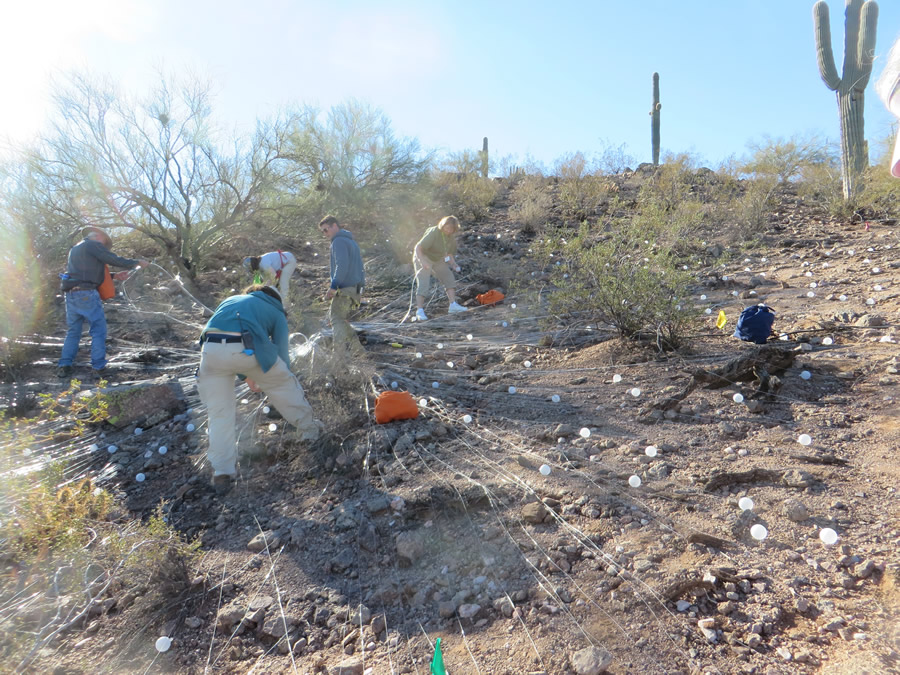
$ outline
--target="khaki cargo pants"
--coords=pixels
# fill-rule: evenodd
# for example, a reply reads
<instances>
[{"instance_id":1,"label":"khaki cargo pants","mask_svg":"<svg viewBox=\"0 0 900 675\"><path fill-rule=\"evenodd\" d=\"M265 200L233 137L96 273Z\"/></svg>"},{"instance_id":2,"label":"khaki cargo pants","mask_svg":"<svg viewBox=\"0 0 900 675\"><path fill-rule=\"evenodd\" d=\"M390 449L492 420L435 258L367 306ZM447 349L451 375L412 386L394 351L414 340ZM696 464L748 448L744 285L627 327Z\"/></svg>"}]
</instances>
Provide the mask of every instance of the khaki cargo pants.
<instances>
[{"instance_id":1,"label":"khaki cargo pants","mask_svg":"<svg viewBox=\"0 0 900 675\"><path fill-rule=\"evenodd\" d=\"M414 258L416 290L416 294L427 297L431 290L431 280L433 275L446 289L456 289L456 280L454 275L448 264L443 261L432 261L432 270L427 270L421 267L417 259Z\"/></svg>"},{"instance_id":2,"label":"khaki cargo pants","mask_svg":"<svg viewBox=\"0 0 900 675\"><path fill-rule=\"evenodd\" d=\"M209 426L209 446L207 457L212 467L214 475L235 474L237 457L235 377L239 373L252 379L268 397L270 402L287 421L295 426L302 440L311 442L319 438L320 430L302 387L285 362L280 357L267 372L263 372L254 355L245 354L241 343L230 343L204 342L202 349L197 385L201 400L207 407Z\"/></svg>"},{"instance_id":3,"label":"khaki cargo pants","mask_svg":"<svg viewBox=\"0 0 900 675\"><path fill-rule=\"evenodd\" d=\"M330 310L330 319L333 330L333 343L335 351L339 349L345 349L351 353L357 355L363 354L364 350L355 331L348 321L349 314L360 306L360 295L355 288L339 288L331 301Z\"/></svg>"}]
</instances>

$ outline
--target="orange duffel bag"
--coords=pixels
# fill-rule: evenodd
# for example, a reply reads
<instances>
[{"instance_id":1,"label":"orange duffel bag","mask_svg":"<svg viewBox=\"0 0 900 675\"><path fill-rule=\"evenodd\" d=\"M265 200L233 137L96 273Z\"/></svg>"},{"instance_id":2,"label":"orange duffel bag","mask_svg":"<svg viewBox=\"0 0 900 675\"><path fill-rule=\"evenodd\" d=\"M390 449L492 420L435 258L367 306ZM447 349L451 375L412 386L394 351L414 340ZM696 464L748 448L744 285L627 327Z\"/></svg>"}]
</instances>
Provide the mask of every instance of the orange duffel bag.
<instances>
[{"instance_id":1,"label":"orange duffel bag","mask_svg":"<svg viewBox=\"0 0 900 675\"><path fill-rule=\"evenodd\" d=\"M497 303L504 299L505 295L497 290L493 289L476 296L476 300L483 305L488 305Z\"/></svg>"},{"instance_id":2,"label":"orange duffel bag","mask_svg":"<svg viewBox=\"0 0 900 675\"><path fill-rule=\"evenodd\" d=\"M101 300L105 300L115 297L116 292L112 277L108 267L105 264L104 269L104 279L97 289Z\"/></svg>"},{"instance_id":3,"label":"orange duffel bag","mask_svg":"<svg viewBox=\"0 0 900 675\"><path fill-rule=\"evenodd\" d=\"M404 391L383 391L375 400L375 421L380 424L398 420L413 419L417 417L419 413L417 404L411 393Z\"/></svg>"}]
</instances>

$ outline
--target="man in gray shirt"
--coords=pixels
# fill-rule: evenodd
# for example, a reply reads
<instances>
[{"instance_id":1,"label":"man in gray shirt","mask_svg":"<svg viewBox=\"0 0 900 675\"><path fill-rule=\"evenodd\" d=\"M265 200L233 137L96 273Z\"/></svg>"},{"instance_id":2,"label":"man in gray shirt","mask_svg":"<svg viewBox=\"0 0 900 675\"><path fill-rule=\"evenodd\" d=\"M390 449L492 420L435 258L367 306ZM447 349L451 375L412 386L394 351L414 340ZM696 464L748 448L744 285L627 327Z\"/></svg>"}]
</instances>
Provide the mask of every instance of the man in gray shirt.
<instances>
[{"instance_id":1,"label":"man in gray shirt","mask_svg":"<svg viewBox=\"0 0 900 675\"><path fill-rule=\"evenodd\" d=\"M331 301L330 316L333 329L333 343L336 351L342 346L354 354L360 354L364 351L355 332L347 320L351 311L359 306L362 291L365 281L364 269L359 247L350 232L341 228L336 217L330 215L323 218L319 224L319 229L331 242L330 265L331 284L324 297Z\"/></svg>"},{"instance_id":2,"label":"man in gray shirt","mask_svg":"<svg viewBox=\"0 0 900 675\"><path fill-rule=\"evenodd\" d=\"M149 261L123 258L111 253L112 239L105 230L95 227L87 227L82 230L83 240L74 246L69 252L66 272L62 277L61 287L65 295L66 317L68 328L58 366L57 376L68 379L74 372L73 363L77 355L84 322L88 321L91 338L91 365L95 374L101 374L107 365L106 350L107 325L98 288L103 283L105 275L105 264L130 269L146 267Z\"/></svg>"}]
</instances>

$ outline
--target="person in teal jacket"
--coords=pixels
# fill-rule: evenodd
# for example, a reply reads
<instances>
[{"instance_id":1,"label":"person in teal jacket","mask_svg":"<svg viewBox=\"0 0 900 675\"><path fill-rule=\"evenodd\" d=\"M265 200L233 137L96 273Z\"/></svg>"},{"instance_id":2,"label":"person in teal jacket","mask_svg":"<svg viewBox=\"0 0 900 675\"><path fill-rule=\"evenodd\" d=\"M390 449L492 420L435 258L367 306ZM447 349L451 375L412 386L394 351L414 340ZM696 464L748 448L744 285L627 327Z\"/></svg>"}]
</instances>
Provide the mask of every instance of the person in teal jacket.
<instances>
[{"instance_id":1,"label":"person in teal jacket","mask_svg":"<svg viewBox=\"0 0 900 675\"><path fill-rule=\"evenodd\" d=\"M252 391L263 392L286 420L297 428L302 440L312 442L319 438L323 426L314 416L301 385L289 368L288 325L280 294L274 288L259 284L247 287L242 294L227 298L218 307L201 333L201 359L198 374L198 388L201 400L207 407L209 423L209 446L207 457L213 469L213 487L222 495L230 489L236 472L237 451L235 427L236 400L234 386L235 376L244 378Z\"/></svg>"}]
</instances>

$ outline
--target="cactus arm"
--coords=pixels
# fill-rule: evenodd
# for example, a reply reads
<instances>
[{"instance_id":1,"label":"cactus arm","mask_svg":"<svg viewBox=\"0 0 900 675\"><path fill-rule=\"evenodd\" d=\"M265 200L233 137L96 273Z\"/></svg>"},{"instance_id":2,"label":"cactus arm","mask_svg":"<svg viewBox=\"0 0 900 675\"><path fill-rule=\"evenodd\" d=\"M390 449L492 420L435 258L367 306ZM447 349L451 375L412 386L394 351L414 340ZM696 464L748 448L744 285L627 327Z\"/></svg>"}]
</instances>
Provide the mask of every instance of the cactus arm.
<instances>
[{"instance_id":1,"label":"cactus arm","mask_svg":"<svg viewBox=\"0 0 900 675\"><path fill-rule=\"evenodd\" d=\"M829 12L826 0L821 0L814 5L813 12L818 63L820 75L826 86L830 89L836 91L840 86L841 80L837 73L832 52Z\"/></svg>"},{"instance_id":2,"label":"cactus arm","mask_svg":"<svg viewBox=\"0 0 900 675\"><path fill-rule=\"evenodd\" d=\"M859 77L853 83L854 88L860 91L864 90L868 84L874 58L876 43L876 33L879 8L876 2L870 1L864 4L862 8L861 27L861 33L858 45L858 54L857 59L859 66Z\"/></svg>"}]
</instances>

